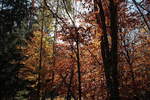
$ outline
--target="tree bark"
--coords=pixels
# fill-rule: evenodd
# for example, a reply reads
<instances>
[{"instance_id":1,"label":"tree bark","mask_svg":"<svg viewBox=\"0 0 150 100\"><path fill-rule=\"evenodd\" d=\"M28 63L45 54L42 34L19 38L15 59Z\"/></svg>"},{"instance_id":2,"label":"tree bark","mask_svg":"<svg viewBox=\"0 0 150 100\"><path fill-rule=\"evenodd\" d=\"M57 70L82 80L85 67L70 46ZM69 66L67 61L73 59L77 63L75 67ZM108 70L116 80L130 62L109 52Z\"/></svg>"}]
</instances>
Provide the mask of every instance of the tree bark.
<instances>
[{"instance_id":1,"label":"tree bark","mask_svg":"<svg viewBox=\"0 0 150 100\"><path fill-rule=\"evenodd\" d=\"M76 42L77 52L76 51L77 62L78 76L78 88L79 96L79 100L81 100L81 92L82 94L81 90L82 92L81 87L81 76L80 63L80 57L79 44L79 32L78 34L77 29L74 30L76 30L77 38ZM76 27L75 26L75 28L76 28Z\"/></svg>"},{"instance_id":2,"label":"tree bark","mask_svg":"<svg viewBox=\"0 0 150 100\"><path fill-rule=\"evenodd\" d=\"M119 89L118 72L117 66L118 64L118 55L117 57L118 49L117 45L118 39L118 34L117 17L117 4L116 6L113 0L109 0L109 4L110 20L110 28L111 32L110 35L111 39L111 43L108 42L108 35L106 25L106 19L105 14L101 0L95 0L95 4L97 4L99 8L99 15L97 17L97 21L99 26L102 30L101 47L101 51L103 62L104 70L106 79L107 89L109 96L109 100L120 100L119 95Z\"/></svg>"},{"instance_id":3,"label":"tree bark","mask_svg":"<svg viewBox=\"0 0 150 100\"><path fill-rule=\"evenodd\" d=\"M109 0L109 5L110 17L110 21L111 37L111 44L112 42L111 47L111 52L110 50L111 56L111 61L112 75L111 74L112 78L112 84L111 93L112 91L110 98L110 100L117 100L121 99L119 97L119 88L118 73L118 66L117 68L118 64L118 54L117 56L118 52L118 23L117 18L118 20L117 15L117 6L114 2L113 0Z\"/></svg>"}]
</instances>

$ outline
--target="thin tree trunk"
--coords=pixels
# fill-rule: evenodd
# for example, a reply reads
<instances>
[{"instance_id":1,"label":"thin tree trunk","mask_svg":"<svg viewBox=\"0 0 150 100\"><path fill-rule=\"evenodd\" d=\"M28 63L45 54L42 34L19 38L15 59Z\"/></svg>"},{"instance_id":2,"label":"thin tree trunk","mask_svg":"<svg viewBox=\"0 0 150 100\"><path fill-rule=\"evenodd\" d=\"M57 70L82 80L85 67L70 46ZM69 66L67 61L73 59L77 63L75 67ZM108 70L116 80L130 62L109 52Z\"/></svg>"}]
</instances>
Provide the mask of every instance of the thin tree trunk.
<instances>
[{"instance_id":1,"label":"thin tree trunk","mask_svg":"<svg viewBox=\"0 0 150 100\"><path fill-rule=\"evenodd\" d=\"M71 70L70 74L70 78L68 86L67 95L67 100L71 100L71 93L72 81L74 73L74 70L72 65L70 69Z\"/></svg>"},{"instance_id":2,"label":"thin tree trunk","mask_svg":"<svg viewBox=\"0 0 150 100\"><path fill-rule=\"evenodd\" d=\"M74 30L76 30L77 38L76 42L77 50L76 54L77 58L77 62L78 74L78 88L79 96L79 100L81 100L81 92L82 94L81 85L81 76L80 63L80 57L79 44L79 32L78 34L77 29ZM75 26L75 28L76 28L76 27Z\"/></svg>"},{"instance_id":3,"label":"thin tree trunk","mask_svg":"<svg viewBox=\"0 0 150 100\"><path fill-rule=\"evenodd\" d=\"M43 44L43 37L44 33L43 35L44 31L44 5L41 7L43 7L42 10L42 21L41 32L40 45L40 51L39 62L38 75L38 83L37 92L37 96L38 100L40 100L41 96L41 92L42 94L41 90L42 92L41 86L42 88L41 84L42 84L41 80L41 76L42 62L42 58Z\"/></svg>"},{"instance_id":4,"label":"thin tree trunk","mask_svg":"<svg viewBox=\"0 0 150 100\"><path fill-rule=\"evenodd\" d=\"M74 74L74 61L72 55L71 57L72 61L72 65L70 67L70 78L68 86L67 94L67 98L65 99L70 100L71 100L72 94L71 88L72 86L72 82ZM71 43L71 47L72 45L71 50L73 54L73 43Z\"/></svg>"}]
</instances>

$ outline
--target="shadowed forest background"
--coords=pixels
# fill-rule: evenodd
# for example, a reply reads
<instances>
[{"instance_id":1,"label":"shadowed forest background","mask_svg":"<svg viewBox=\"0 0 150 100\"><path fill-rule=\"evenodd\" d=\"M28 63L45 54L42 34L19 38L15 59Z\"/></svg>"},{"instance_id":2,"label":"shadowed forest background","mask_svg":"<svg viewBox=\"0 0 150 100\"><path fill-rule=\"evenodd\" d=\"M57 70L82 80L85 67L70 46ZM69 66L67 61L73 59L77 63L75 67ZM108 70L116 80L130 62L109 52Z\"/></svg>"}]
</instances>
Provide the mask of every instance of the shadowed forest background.
<instances>
[{"instance_id":1,"label":"shadowed forest background","mask_svg":"<svg viewBox=\"0 0 150 100\"><path fill-rule=\"evenodd\" d=\"M150 100L150 0L0 0L0 100Z\"/></svg>"}]
</instances>

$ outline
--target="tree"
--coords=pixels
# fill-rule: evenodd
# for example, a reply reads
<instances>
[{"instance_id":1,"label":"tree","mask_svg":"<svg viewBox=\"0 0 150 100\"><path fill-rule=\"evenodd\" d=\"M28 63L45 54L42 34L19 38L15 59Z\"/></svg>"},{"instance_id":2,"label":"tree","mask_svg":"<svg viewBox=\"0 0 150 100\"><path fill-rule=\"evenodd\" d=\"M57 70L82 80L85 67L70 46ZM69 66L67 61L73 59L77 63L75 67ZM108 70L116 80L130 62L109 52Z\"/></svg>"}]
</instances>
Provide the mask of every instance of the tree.
<instances>
[{"instance_id":1,"label":"tree","mask_svg":"<svg viewBox=\"0 0 150 100\"><path fill-rule=\"evenodd\" d=\"M98 23L100 27L101 28L102 28L103 35L102 36L101 45L102 59L103 57L104 69L106 78L106 82L108 90L108 92L110 95L110 100L119 100L119 89L118 72L118 67L117 69L118 62L118 58L117 53L118 53L117 49L118 49L117 43L118 39L118 30L117 13L117 5L113 0L109 0L109 6L110 20L110 32L111 42L109 45L108 35L106 25L106 20L105 13L103 9L102 1L97 1L95 0L95 4L99 4L95 6L98 6L99 8L97 9L101 10L99 12L98 19Z\"/></svg>"},{"instance_id":2,"label":"tree","mask_svg":"<svg viewBox=\"0 0 150 100\"><path fill-rule=\"evenodd\" d=\"M26 0L22 1L16 0L11 1L7 0L1 0L0 3L1 7L0 12L0 34L0 46L1 44L0 51L0 59L1 57L0 64L0 70L1 75L0 79L2 84L1 85L0 95L2 100L5 99L13 99L15 96L17 91L18 91L22 90L25 86L26 82L18 78L18 73L20 68L24 67L24 65L19 62L25 58L26 57L22 54L22 50L20 49L22 44L25 43L22 35L20 31L21 26L22 28L22 23L25 17L29 16L28 15L27 10L28 12L29 2ZM25 35L26 32L25 31L23 35Z\"/></svg>"}]
</instances>

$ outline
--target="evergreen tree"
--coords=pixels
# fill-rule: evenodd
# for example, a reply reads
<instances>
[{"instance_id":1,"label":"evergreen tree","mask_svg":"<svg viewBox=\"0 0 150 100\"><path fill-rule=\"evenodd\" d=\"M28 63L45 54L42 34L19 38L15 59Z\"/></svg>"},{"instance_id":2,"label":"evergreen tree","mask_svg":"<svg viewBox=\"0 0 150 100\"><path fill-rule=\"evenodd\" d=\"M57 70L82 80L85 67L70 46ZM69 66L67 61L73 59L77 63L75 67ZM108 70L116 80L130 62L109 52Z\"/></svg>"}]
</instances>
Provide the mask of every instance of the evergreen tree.
<instances>
[{"instance_id":1,"label":"evergreen tree","mask_svg":"<svg viewBox=\"0 0 150 100\"><path fill-rule=\"evenodd\" d=\"M0 84L1 82L0 89L0 99L3 100L11 99L15 97L17 91L20 90L21 90L21 88L25 86L26 82L18 78L19 69L25 66L19 62L24 59L25 59L25 57L22 52L21 47L21 45L24 41L25 32L24 31L22 35L20 30L22 25L23 20L28 16L28 12L29 2L26 0L0 0L0 8L1 6L0 13Z\"/></svg>"}]
</instances>

